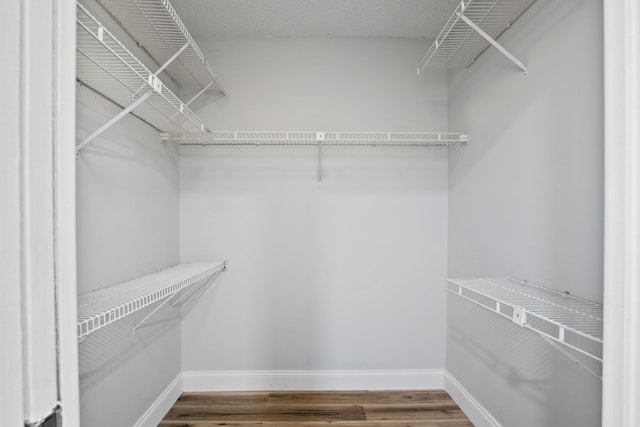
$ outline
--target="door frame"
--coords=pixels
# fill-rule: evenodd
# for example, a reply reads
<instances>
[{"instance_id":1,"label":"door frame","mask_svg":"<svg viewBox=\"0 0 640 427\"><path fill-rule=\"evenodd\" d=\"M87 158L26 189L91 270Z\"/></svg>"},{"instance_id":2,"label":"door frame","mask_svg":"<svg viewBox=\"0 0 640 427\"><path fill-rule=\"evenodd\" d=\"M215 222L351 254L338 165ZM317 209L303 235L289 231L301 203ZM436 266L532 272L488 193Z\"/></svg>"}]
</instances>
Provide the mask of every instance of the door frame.
<instances>
[{"instance_id":1,"label":"door frame","mask_svg":"<svg viewBox=\"0 0 640 427\"><path fill-rule=\"evenodd\" d=\"M637 0L604 0L605 143L604 312L604 337L602 426L634 427L640 424L640 409L637 404L640 393L640 121L640 7Z\"/></svg>"},{"instance_id":2,"label":"door frame","mask_svg":"<svg viewBox=\"0 0 640 427\"><path fill-rule=\"evenodd\" d=\"M37 0L4 0L0 24L12 37L2 37L0 44L6 61L0 71L7 86L0 120L4 133L0 163L0 195L3 201L0 226L2 256L0 260L0 275L3 281L0 291L0 340L4 349L0 354L0 424L37 426L53 416L64 427L79 427L78 357L77 353L76 318L77 304L75 230L75 2L60 0L45 2Z\"/></svg>"}]
</instances>

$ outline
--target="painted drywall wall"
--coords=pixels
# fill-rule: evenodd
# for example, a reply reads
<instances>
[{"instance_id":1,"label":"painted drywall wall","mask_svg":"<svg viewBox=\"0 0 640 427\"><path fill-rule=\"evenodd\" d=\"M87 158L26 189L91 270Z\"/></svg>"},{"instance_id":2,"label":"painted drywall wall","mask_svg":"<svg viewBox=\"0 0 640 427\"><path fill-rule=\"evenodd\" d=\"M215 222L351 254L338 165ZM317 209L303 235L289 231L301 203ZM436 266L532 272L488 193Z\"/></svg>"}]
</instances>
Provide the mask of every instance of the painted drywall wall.
<instances>
[{"instance_id":1,"label":"painted drywall wall","mask_svg":"<svg viewBox=\"0 0 640 427\"><path fill-rule=\"evenodd\" d=\"M597 301L602 300L603 212L603 113L602 8L600 0L555 2L540 0L499 40L530 68L527 78L495 50L489 50L471 67L449 75L449 125L469 132L471 145L451 149L449 163L449 277L514 276ZM451 294L448 299L447 370L505 426L600 425L600 404L601 382L572 364L534 335L502 319L497 319Z\"/></svg>"},{"instance_id":2,"label":"painted drywall wall","mask_svg":"<svg viewBox=\"0 0 640 427\"><path fill-rule=\"evenodd\" d=\"M181 257L183 261L224 258L230 262L228 271L204 294L182 323L183 371L332 370L443 369L444 363L446 240L447 216L447 153L445 149L324 149L322 183L318 185L316 148L276 148L211 149L181 148ZM217 130L446 130L446 76L441 70L416 79L415 67L428 44L421 40L326 39L237 40L204 45L230 95L224 99L201 105L198 113Z\"/></svg>"},{"instance_id":3,"label":"painted drywall wall","mask_svg":"<svg viewBox=\"0 0 640 427\"><path fill-rule=\"evenodd\" d=\"M78 289L82 293L116 284L177 264L179 260L178 154L176 146L160 142L158 132L136 118L128 115L82 150L77 161L77 215ZM179 315L168 310L162 310L132 336L133 327L141 316L132 316L92 335L79 346L80 369L81 425L94 426L132 426L180 372L180 340ZM79 142L120 110L82 86L78 91L77 120L77 134Z\"/></svg>"},{"instance_id":4,"label":"painted drywall wall","mask_svg":"<svg viewBox=\"0 0 640 427\"><path fill-rule=\"evenodd\" d=\"M384 156L363 152L324 157L324 180L319 187L316 180L317 160L313 153L285 155L281 152L247 156L201 153L181 156L182 260L228 258L230 267L183 320L183 367L185 371L244 370L354 370L442 368L444 361L444 291L446 228L446 150L430 152L395 152Z\"/></svg>"},{"instance_id":5,"label":"painted drywall wall","mask_svg":"<svg viewBox=\"0 0 640 427\"><path fill-rule=\"evenodd\" d=\"M420 39L259 38L200 43L229 95L220 99L204 98L194 103L194 109L213 130L287 130L384 131L447 130L446 76L443 71L433 71L420 78L416 76L416 66L428 48L428 41Z\"/></svg>"}]
</instances>

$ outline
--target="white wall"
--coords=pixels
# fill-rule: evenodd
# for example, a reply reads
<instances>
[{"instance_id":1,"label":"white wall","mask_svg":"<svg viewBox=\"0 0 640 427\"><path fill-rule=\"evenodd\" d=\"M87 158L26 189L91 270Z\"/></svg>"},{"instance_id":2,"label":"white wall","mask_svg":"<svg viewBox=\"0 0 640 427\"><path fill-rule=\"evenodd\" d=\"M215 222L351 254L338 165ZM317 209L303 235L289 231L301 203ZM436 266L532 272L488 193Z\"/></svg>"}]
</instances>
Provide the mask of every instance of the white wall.
<instances>
[{"instance_id":1,"label":"white wall","mask_svg":"<svg viewBox=\"0 0 640 427\"><path fill-rule=\"evenodd\" d=\"M176 263L178 259L178 155L176 145L161 143L158 132L133 116L129 115L83 149L78 158L77 200L78 206L78 269L79 293L84 293L148 274ZM111 117L118 109L84 87L79 93L78 120L78 139L81 140Z\"/></svg>"},{"instance_id":2,"label":"white wall","mask_svg":"<svg viewBox=\"0 0 640 427\"><path fill-rule=\"evenodd\" d=\"M428 48L429 42L420 39L259 38L200 43L230 96L219 99L201 100L194 107L206 123L214 130L291 130L382 131L447 130L446 74L439 70L424 78L416 78L415 67Z\"/></svg>"},{"instance_id":3,"label":"white wall","mask_svg":"<svg viewBox=\"0 0 640 427\"><path fill-rule=\"evenodd\" d=\"M443 369L445 338L444 283L446 267L447 188L447 150L358 148L325 151L323 182L319 187L316 180L317 161L315 148L181 149L181 256L183 261L224 258L230 261L229 269L200 300L182 324L184 371L273 370L355 370ZM219 42L206 46L230 95L217 102L200 106L199 114L217 130L446 130L446 83L444 71L417 79L414 69L428 43L421 40L311 39L266 39Z\"/></svg>"},{"instance_id":4,"label":"white wall","mask_svg":"<svg viewBox=\"0 0 640 427\"><path fill-rule=\"evenodd\" d=\"M175 145L162 143L156 131L130 114L84 148L77 159L77 218L78 286L80 294L112 285L179 263L179 239L178 154ZM136 319L128 318L97 332L80 344L81 425L90 426L131 426L180 372L180 330L177 315L167 311L159 312L132 338L132 328ZM103 124L119 110L85 88L78 90L77 121L78 142Z\"/></svg>"},{"instance_id":5,"label":"white wall","mask_svg":"<svg viewBox=\"0 0 640 427\"><path fill-rule=\"evenodd\" d=\"M603 99L602 8L600 0L554 2L549 0L540 0L499 40L530 67L526 80L518 70L495 50L488 51L470 68L451 74L449 81L449 122L451 127L468 131L472 142L467 147L451 149L449 164L449 277L515 276L598 301L602 300L603 214ZM451 295L448 302L447 368L504 426L599 425L601 383L556 353L537 337Z\"/></svg>"}]
</instances>

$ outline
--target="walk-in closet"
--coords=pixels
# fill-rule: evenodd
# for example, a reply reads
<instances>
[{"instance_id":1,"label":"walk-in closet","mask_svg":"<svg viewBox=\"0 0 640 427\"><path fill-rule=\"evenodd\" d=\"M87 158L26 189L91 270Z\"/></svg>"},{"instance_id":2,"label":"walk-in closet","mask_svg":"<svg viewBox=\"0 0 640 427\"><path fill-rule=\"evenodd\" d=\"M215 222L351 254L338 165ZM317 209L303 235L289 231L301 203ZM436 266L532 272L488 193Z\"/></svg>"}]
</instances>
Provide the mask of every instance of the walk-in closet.
<instances>
[{"instance_id":1,"label":"walk-in closet","mask_svg":"<svg viewBox=\"0 0 640 427\"><path fill-rule=\"evenodd\" d=\"M3 291L3 339L11 350L2 355L1 424L53 427L250 426L379 426L630 427L640 419L636 406L638 375L637 265L638 105L640 10L633 0L99 0L55 1L42 8L36 0L11 0L2 26L20 35L17 42L6 41L8 94L18 108L4 115L10 132L1 188L8 207L3 227L7 287Z\"/></svg>"}]
</instances>

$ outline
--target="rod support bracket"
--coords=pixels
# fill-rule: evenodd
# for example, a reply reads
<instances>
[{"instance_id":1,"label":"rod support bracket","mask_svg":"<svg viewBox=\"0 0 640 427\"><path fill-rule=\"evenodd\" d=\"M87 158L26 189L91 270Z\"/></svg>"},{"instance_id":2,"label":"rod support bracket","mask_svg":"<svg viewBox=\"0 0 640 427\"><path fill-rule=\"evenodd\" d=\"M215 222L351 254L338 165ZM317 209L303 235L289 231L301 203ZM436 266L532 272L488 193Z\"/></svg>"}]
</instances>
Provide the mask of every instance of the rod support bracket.
<instances>
[{"instance_id":1,"label":"rod support bracket","mask_svg":"<svg viewBox=\"0 0 640 427\"><path fill-rule=\"evenodd\" d=\"M326 133L324 132L316 132L315 137L318 149L318 164L317 175L318 185L320 185L322 178L322 143L325 141L326 137Z\"/></svg>"}]
</instances>

